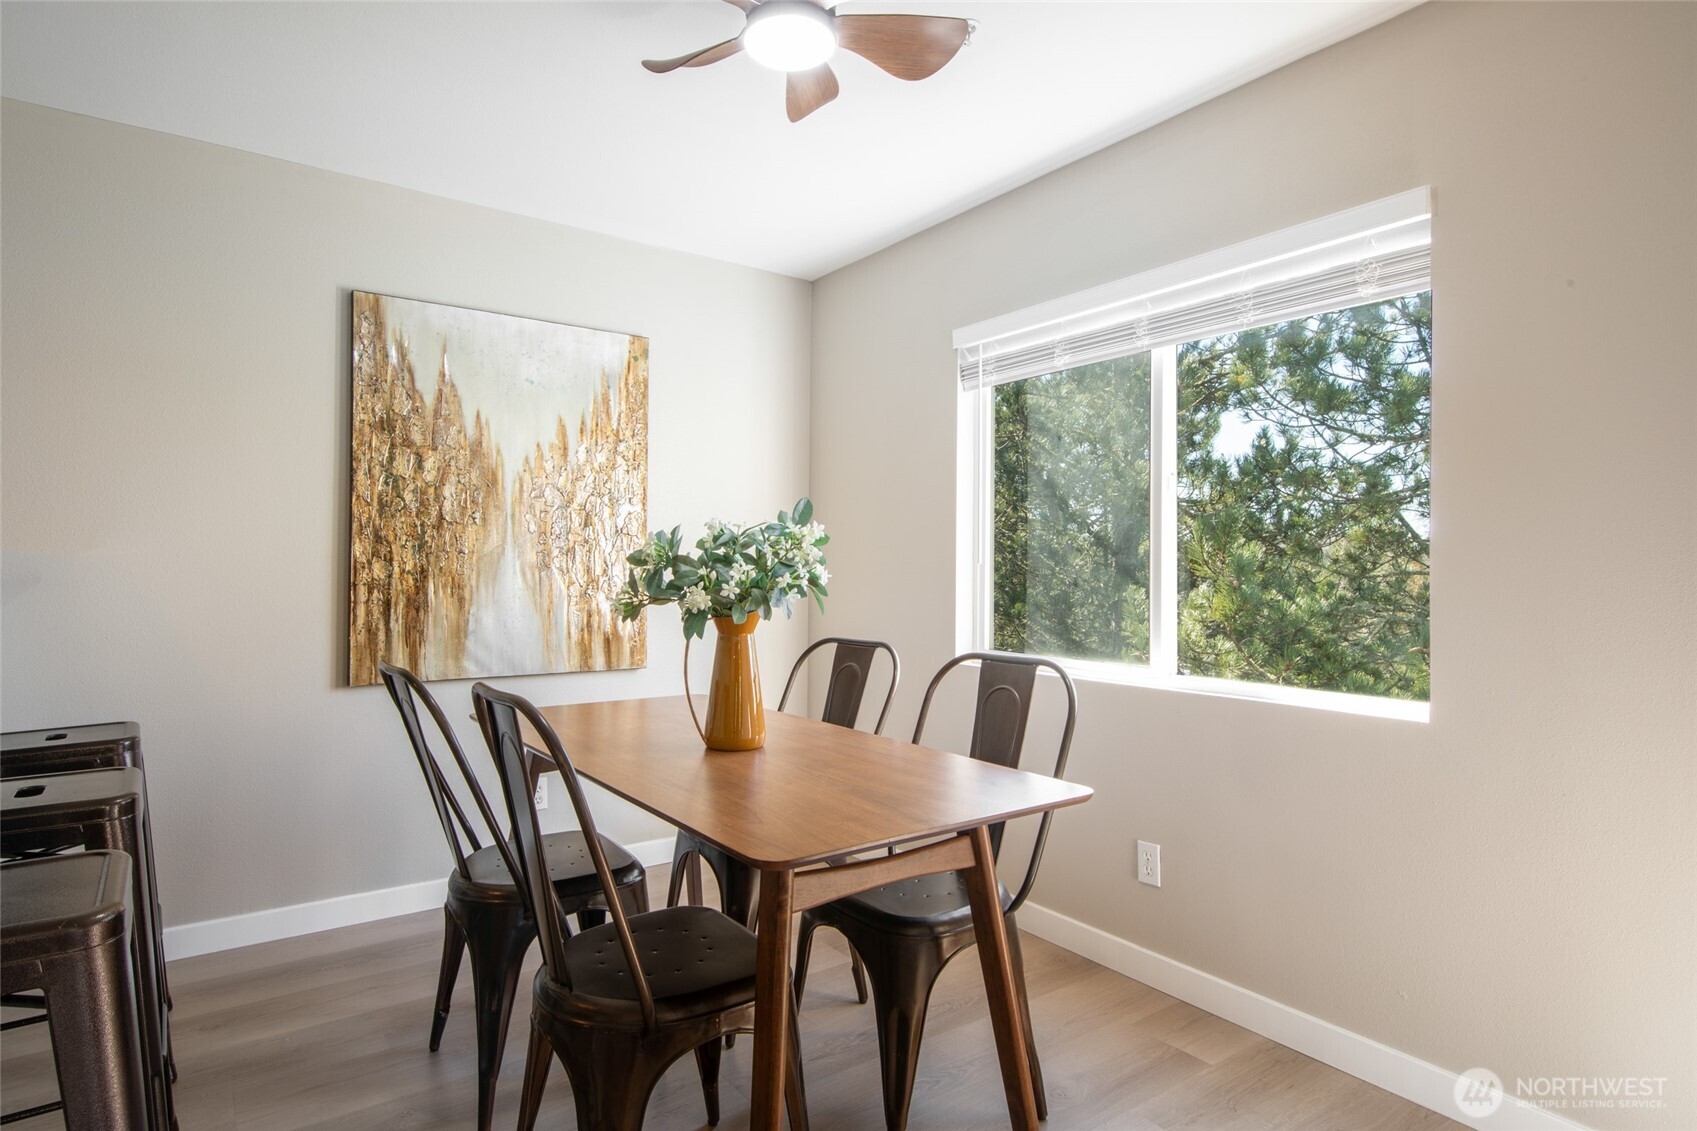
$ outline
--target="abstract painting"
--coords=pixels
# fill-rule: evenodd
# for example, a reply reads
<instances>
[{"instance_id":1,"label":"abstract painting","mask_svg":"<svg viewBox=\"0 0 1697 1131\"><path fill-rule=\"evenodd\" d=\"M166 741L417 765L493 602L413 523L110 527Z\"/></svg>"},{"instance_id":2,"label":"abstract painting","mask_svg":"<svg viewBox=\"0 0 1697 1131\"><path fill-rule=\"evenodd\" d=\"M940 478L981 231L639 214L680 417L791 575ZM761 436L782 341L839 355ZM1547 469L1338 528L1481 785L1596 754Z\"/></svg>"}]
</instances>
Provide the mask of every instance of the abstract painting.
<instances>
[{"instance_id":1,"label":"abstract painting","mask_svg":"<svg viewBox=\"0 0 1697 1131\"><path fill-rule=\"evenodd\" d=\"M639 337L355 291L353 295L352 468L350 547L349 684L376 684L379 660L399 664L428 680L642 667L647 659L644 621L619 621L615 600L631 554L646 537L648 342Z\"/></svg>"}]
</instances>

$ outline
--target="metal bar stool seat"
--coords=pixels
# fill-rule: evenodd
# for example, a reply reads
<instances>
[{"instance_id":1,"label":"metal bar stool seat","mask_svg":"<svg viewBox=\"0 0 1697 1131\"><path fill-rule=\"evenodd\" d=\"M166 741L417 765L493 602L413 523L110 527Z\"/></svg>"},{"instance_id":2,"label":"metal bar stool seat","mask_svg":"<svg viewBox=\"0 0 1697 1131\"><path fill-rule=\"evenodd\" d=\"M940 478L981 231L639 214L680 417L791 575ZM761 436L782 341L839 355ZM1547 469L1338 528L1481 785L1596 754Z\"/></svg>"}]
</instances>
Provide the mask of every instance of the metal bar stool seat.
<instances>
[{"instance_id":1,"label":"metal bar stool seat","mask_svg":"<svg viewBox=\"0 0 1697 1131\"><path fill-rule=\"evenodd\" d=\"M49 843L94 850L120 851L129 855L132 890L132 948L137 954L136 975L142 1058L152 1127L159 1131L176 1126L171 1085L174 1076L161 974L163 963L159 930L153 911L150 859L146 851L147 813L143 773L135 767L71 772L40 777L7 779L0 789L0 853L11 857Z\"/></svg>"},{"instance_id":2,"label":"metal bar stool seat","mask_svg":"<svg viewBox=\"0 0 1697 1131\"><path fill-rule=\"evenodd\" d=\"M125 852L95 851L0 865L0 995L42 991L50 1031L61 1100L0 1116L7 1123L62 1109L66 1131L102 1131L145 1128L148 1124L135 985L131 925L133 893L132 862Z\"/></svg>"}]
</instances>

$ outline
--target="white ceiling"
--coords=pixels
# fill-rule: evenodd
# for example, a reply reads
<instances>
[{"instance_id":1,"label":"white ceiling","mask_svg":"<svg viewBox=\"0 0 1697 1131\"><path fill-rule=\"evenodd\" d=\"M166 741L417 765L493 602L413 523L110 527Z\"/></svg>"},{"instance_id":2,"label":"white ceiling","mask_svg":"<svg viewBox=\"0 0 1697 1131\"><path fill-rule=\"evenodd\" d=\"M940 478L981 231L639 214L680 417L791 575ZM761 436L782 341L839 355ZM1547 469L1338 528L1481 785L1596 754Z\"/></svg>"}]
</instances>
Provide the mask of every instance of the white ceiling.
<instances>
[{"instance_id":1,"label":"white ceiling","mask_svg":"<svg viewBox=\"0 0 1697 1131\"><path fill-rule=\"evenodd\" d=\"M680 54L737 35L744 17L733 5L712 0L665 3L8 3L0 4L0 90L9 97L159 130L652 244L812 279L1173 114L1407 9L1415 0L1206 3L931 2L843 4L843 12L906 11L969 16L980 22L973 44L932 79L903 83L856 57L839 53L840 98L797 125L784 117L783 77L741 56L701 69L652 76L638 61Z\"/></svg>"}]
</instances>

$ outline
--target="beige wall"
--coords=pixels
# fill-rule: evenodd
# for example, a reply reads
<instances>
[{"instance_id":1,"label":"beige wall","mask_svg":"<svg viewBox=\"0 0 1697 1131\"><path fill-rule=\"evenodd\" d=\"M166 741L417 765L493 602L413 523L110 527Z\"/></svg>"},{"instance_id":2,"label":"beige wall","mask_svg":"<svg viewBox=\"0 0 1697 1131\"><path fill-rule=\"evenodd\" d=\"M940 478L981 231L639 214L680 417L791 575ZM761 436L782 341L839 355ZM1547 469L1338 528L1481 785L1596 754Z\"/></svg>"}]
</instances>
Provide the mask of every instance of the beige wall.
<instances>
[{"instance_id":1,"label":"beige wall","mask_svg":"<svg viewBox=\"0 0 1697 1131\"><path fill-rule=\"evenodd\" d=\"M1694 848L1697 640L1692 452L1697 408L1691 349L1697 114L1697 9L1689 5L1429 5L1299 62L818 281L814 290L813 482L820 512L832 526L833 604L823 628L890 637L912 672L892 726L909 727L924 680L954 647L955 400L952 329L1424 184L1433 186L1435 322L1432 713L1424 725L1166 691L1085 684L1074 776L1098 789L1096 800L1058 820L1037 902L1453 1071L1486 1065L1508 1079L1535 1074L1669 1076L1668 1108L1656 1113L1570 1112L1599 1128L1697 1128ZM1163 844L1164 888L1133 882L1133 841Z\"/></svg>"},{"instance_id":2,"label":"beige wall","mask_svg":"<svg viewBox=\"0 0 1697 1131\"><path fill-rule=\"evenodd\" d=\"M125 717L143 723L167 922L189 922L445 876L451 864L393 710L382 688L344 688L350 287L646 335L651 339L650 521L694 525L712 514L764 516L806 490L810 286L794 279L651 248L187 140L8 101L4 104L0 236L3 246L3 656L3 726L12 729ZM674 611L654 613L646 671L500 680L538 701L672 694L679 688L681 639ZM668 827L603 795L598 810L605 831L629 842L668 835ZM762 629L768 681L780 683L806 632L802 619ZM755 415L760 427L749 443L728 443L711 426ZM456 721L469 715L468 683L437 688ZM563 824L565 799L555 790L551 823Z\"/></svg>"}]
</instances>

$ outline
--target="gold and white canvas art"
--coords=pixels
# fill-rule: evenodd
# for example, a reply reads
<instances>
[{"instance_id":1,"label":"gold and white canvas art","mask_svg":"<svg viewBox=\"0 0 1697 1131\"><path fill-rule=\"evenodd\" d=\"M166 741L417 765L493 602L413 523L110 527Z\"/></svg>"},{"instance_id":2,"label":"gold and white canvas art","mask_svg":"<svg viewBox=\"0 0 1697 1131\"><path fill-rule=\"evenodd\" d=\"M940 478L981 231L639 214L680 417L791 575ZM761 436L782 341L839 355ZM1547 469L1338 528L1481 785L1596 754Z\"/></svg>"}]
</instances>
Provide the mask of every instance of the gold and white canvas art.
<instances>
[{"instance_id":1,"label":"gold and white canvas art","mask_svg":"<svg viewBox=\"0 0 1697 1131\"><path fill-rule=\"evenodd\" d=\"M642 667L646 659L644 620L620 621L615 603L629 554L640 548L646 535L648 342L645 338L355 291L353 295L353 379L349 681L356 686L377 683L380 659L406 666L427 680Z\"/></svg>"}]
</instances>

